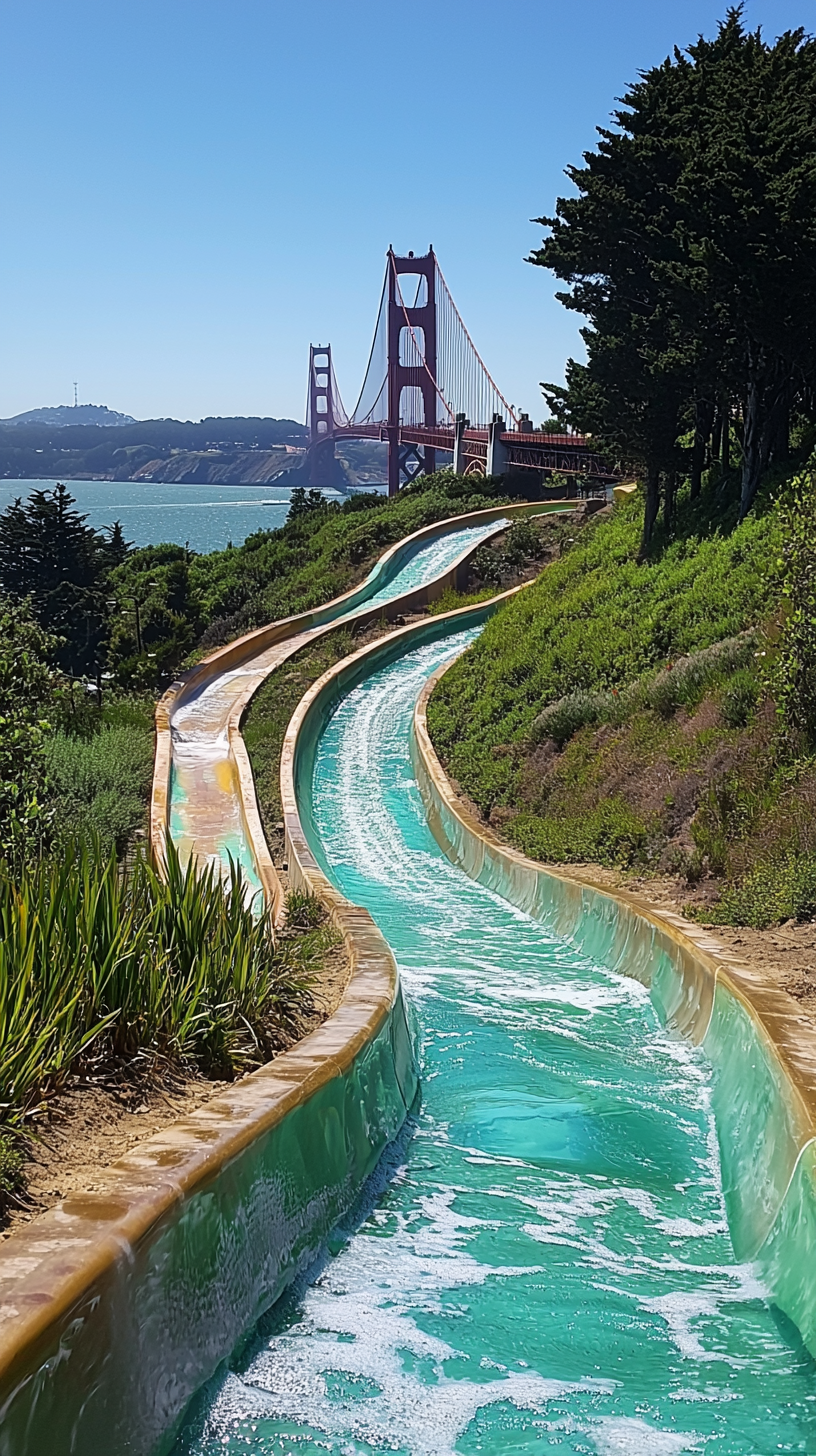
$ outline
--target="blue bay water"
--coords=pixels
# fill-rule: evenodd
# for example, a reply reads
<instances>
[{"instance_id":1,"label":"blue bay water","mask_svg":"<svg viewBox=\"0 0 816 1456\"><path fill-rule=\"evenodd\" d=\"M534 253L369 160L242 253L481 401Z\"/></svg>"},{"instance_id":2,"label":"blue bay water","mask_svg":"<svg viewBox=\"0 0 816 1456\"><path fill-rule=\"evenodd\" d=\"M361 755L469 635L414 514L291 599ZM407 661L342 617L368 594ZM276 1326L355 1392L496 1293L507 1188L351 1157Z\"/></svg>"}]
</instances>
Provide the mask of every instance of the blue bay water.
<instances>
[{"instance_id":1,"label":"blue bay water","mask_svg":"<svg viewBox=\"0 0 816 1456\"><path fill-rule=\"evenodd\" d=\"M361 685L341 703L321 738L314 774L313 807L324 868L351 901L367 906L394 949L421 1045L423 1099L412 1138L375 1206L309 1285L295 1289L267 1318L249 1356L214 1385L180 1439L175 1456L249 1452L262 1456L371 1456L384 1450L406 1456L512 1456L669 1456L682 1452L751 1456L816 1452L816 1371L794 1328L772 1307L753 1267L735 1264L724 1213L711 1105L712 1071L700 1053L662 1031L644 988L587 960L495 895L472 882L443 857L427 827L408 756L412 705L428 675L459 644L449 640L414 652Z\"/></svg>"},{"instance_id":2,"label":"blue bay water","mask_svg":"<svg viewBox=\"0 0 816 1456\"><path fill-rule=\"evenodd\" d=\"M77 509L88 515L88 524L100 530L120 519L126 539L138 546L170 542L204 553L225 548L229 541L238 546L254 531L277 528L285 521L289 506L290 489L270 486L218 486L127 482L66 480L65 485L77 503ZM0 485L0 512L19 496L25 500L35 489L52 490L57 482L53 480L1 480Z\"/></svg>"}]
</instances>

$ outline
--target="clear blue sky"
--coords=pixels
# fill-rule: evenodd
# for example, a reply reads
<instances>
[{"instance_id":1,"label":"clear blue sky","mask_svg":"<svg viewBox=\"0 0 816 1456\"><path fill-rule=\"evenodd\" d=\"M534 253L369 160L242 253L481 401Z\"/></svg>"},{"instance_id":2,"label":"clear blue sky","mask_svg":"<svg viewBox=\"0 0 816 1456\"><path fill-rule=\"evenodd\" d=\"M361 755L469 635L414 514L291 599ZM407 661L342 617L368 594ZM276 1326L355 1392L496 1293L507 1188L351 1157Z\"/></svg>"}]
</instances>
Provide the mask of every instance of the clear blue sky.
<instances>
[{"instance_id":1,"label":"clear blue sky","mask_svg":"<svg viewBox=\"0 0 816 1456\"><path fill-rule=\"evenodd\" d=\"M254 414L303 417L308 342L331 342L343 395L353 401L369 347L386 249L424 251L431 241L474 340L509 401L543 416L538 380L562 378L565 357L580 350L576 320L554 301L554 280L522 261L542 232L528 220L549 211L565 185L562 169L588 146L629 79L702 31L710 35L726 8L709 0L466 0L383 0L0 0L0 127L2 163L0 230L0 416L71 400L76 378L81 402L103 403L140 417ZM771 34L816 21L812 0L747 0L746 19Z\"/></svg>"}]
</instances>

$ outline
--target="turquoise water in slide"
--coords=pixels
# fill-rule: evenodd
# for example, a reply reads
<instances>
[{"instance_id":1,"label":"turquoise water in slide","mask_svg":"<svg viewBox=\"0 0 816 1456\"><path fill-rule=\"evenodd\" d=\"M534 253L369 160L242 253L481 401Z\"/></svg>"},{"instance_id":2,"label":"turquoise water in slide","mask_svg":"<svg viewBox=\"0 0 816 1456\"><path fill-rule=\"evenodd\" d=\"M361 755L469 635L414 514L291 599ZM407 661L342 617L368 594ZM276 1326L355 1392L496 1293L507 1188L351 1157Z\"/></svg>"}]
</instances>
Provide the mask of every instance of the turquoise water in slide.
<instances>
[{"instance_id":1,"label":"turquoise water in slide","mask_svg":"<svg viewBox=\"0 0 816 1456\"><path fill-rule=\"evenodd\" d=\"M422 1063L422 1107L390 1179L354 1231L337 1239L320 1270L279 1303L229 1372L213 1384L179 1441L177 1456L248 1452L278 1456L367 1456L384 1451L409 1455L668 1456L685 1451L734 1456L816 1452L816 1370L794 1327L771 1306L752 1266L735 1264L725 1220L711 1107L712 1071L700 1053L661 1030L645 988L590 962L447 862L428 830L410 764L409 733L414 703L427 677L464 639L448 639L413 652L368 680L342 701L322 736L314 771L313 804L323 866L347 898L368 908L393 947L416 1022Z\"/></svg>"},{"instance_id":2,"label":"turquoise water in slide","mask_svg":"<svg viewBox=\"0 0 816 1456\"><path fill-rule=\"evenodd\" d=\"M251 845L248 840L236 784L231 777L221 784L214 826L210 816L204 816L204 834L197 808L212 795L220 770L229 758L227 723L234 700L244 689L247 677L258 671L257 659L223 674L184 702L172 713L173 741L170 783L170 835L177 846L199 855L203 863L218 864L223 875L228 877L232 860L242 869L248 898L260 913L263 905L263 893ZM441 533L415 549L383 585L376 587L377 576L357 600L331 613L326 619L342 623L436 579L464 552L491 536L506 520ZM302 640L307 641L311 630L305 629Z\"/></svg>"},{"instance_id":3,"label":"turquoise water in slide","mask_svg":"<svg viewBox=\"0 0 816 1456\"><path fill-rule=\"evenodd\" d=\"M506 519L459 530L450 530L417 549L394 576L381 588L365 599L366 610L376 604L390 602L396 597L433 580L449 567L460 555L494 534L500 526L509 524ZM356 608L342 613L337 618L338 622L348 615L354 615Z\"/></svg>"}]
</instances>

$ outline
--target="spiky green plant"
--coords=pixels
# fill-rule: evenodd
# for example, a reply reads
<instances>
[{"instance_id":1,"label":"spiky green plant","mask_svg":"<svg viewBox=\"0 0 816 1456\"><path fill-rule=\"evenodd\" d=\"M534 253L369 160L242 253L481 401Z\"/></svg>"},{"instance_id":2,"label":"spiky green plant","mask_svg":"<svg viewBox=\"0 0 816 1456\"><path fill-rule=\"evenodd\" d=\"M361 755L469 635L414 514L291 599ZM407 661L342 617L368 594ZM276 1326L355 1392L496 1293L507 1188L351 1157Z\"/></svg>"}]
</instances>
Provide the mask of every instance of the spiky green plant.
<instances>
[{"instance_id":1,"label":"spiky green plant","mask_svg":"<svg viewBox=\"0 0 816 1456\"><path fill-rule=\"evenodd\" d=\"M166 875L162 878L142 853L124 868L94 841L16 871L0 864L0 1110L12 1121L72 1068L86 1060L123 1059L146 1047L173 1061L227 1076L263 1060L293 1035L303 1014L311 1010L309 963L290 941L276 942L269 916L252 914L239 867L232 865L228 885L222 885L217 869L199 870L193 862L183 867L172 844L168 846Z\"/></svg>"}]
</instances>

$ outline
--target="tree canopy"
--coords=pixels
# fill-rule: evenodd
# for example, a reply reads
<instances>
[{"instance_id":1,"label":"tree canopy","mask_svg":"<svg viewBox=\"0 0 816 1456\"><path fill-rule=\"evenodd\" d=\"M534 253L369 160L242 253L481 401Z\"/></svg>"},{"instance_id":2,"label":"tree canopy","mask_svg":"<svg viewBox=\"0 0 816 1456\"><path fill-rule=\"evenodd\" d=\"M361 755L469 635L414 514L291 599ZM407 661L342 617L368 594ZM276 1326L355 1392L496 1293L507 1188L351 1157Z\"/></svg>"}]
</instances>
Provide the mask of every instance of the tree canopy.
<instances>
[{"instance_id":1,"label":"tree canopy","mask_svg":"<svg viewBox=\"0 0 816 1456\"><path fill-rule=\"evenodd\" d=\"M56 661L74 674L99 667L107 625L107 583L110 572L124 561L130 551L118 521L104 533L87 526L85 516L74 510L75 500L61 483L52 490L35 490L24 504L19 497L0 517L0 588L12 598L27 600L37 621L55 640Z\"/></svg>"},{"instance_id":2,"label":"tree canopy","mask_svg":"<svg viewBox=\"0 0 816 1456\"><path fill-rule=\"evenodd\" d=\"M578 195L558 199L555 216L539 218L550 234L529 261L550 269L569 286L558 298L589 321L582 330L588 363L568 362L566 388L543 386L553 409L577 428L590 431L627 466L645 469L647 488L646 540L657 515L660 493L670 516L677 470L689 467L692 494L698 493L703 464L716 456L728 468L733 440L741 449L741 516L751 508L763 469L787 453L792 414L812 418L816 377L816 42L800 29L787 32L772 43L745 28L740 7L729 10L713 41L702 38L641 75L623 96L612 128L600 128L598 146L567 172Z\"/></svg>"},{"instance_id":3,"label":"tree canopy","mask_svg":"<svg viewBox=\"0 0 816 1456\"><path fill-rule=\"evenodd\" d=\"M49 719L57 708L58 684L49 663L58 644L32 617L26 605L12 600L0 593L0 857L12 857L40 840L47 830L47 812L45 808L46 764L45 742L49 729Z\"/></svg>"}]
</instances>

